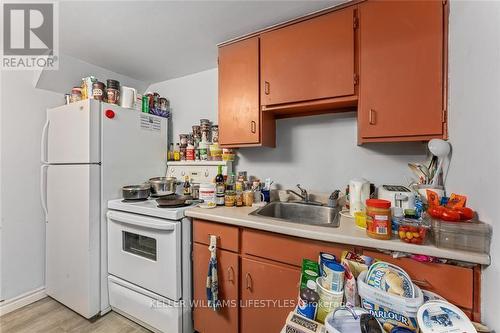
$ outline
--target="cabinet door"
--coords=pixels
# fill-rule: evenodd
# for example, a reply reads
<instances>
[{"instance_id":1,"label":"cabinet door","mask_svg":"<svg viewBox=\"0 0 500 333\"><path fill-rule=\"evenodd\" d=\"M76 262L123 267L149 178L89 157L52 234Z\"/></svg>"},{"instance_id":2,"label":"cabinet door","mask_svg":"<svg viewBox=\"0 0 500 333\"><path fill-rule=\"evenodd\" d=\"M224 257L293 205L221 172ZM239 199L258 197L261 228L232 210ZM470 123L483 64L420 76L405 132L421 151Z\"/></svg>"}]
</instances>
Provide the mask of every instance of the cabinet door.
<instances>
[{"instance_id":1,"label":"cabinet door","mask_svg":"<svg viewBox=\"0 0 500 333\"><path fill-rule=\"evenodd\" d=\"M260 133L259 81L259 38L255 37L219 48L219 115L219 136L220 144L226 145L237 144L251 144L259 143Z\"/></svg>"},{"instance_id":2,"label":"cabinet door","mask_svg":"<svg viewBox=\"0 0 500 333\"><path fill-rule=\"evenodd\" d=\"M286 320L288 313L293 310L297 300L299 289L300 270L294 267L283 265L266 263L246 258L242 258L241 289L241 333L272 332L280 332Z\"/></svg>"},{"instance_id":3,"label":"cabinet door","mask_svg":"<svg viewBox=\"0 0 500 333\"><path fill-rule=\"evenodd\" d=\"M354 8L350 7L305 21L262 34L261 39L261 95L262 105L271 105L313 100L350 95L354 95L354 30L353 26Z\"/></svg>"},{"instance_id":4,"label":"cabinet door","mask_svg":"<svg viewBox=\"0 0 500 333\"><path fill-rule=\"evenodd\" d=\"M238 275L239 269L238 255L224 250L218 250L217 254L218 264L219 294L219 298L223 303L223 307L216 311L207 307L206 286L206 281L210 254L207 246L202 244L194 243L193 248L193 274L194 304L193 311L194 329L201 333L238 332L238 297L239 279Z\"/></svg>"},{"instance_id":5,"label":"cabinet door","mask_svg":"<svg viewBox=\"0 0 500 333\"><path fill-rule=\"evenodd\" d=\"M395 137L423 136L441 136L443 132L443 5L441 1L368 1L359 5L360 35L360 88L358 114L358 128L360 138L372 138Z\"/></svg>"}]
</instances>

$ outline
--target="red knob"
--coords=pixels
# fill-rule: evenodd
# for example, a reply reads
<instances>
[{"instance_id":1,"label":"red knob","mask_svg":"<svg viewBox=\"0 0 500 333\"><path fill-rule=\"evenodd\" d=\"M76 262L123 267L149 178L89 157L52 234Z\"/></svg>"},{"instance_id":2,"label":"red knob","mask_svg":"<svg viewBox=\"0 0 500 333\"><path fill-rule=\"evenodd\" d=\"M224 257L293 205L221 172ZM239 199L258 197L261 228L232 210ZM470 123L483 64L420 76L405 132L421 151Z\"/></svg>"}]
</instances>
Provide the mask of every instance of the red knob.
<instances>
[{"instance_id":1,"label":"red knob","mask_svg":"<svg viewBox=\"0 0 500 333\"><path fill-rule=\"evenodd\" d=\"M112 110L106 110L105 112L105 116L110 119L113 119L115 116L115 112Z\"/></svg>"}]
</instances>

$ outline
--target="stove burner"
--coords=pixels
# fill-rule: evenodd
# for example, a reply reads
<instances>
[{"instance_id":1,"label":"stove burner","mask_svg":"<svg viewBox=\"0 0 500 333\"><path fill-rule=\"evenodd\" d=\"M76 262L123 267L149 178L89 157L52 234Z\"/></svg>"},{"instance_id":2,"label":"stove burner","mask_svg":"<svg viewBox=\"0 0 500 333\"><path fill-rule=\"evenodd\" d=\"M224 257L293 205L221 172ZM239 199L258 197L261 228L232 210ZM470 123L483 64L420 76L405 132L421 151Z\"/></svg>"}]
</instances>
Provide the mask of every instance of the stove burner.
<instances>
[{"instance_id":1,"label":"stove burner","mask_svg":"<svg viewBox=\"0 0 500 333\"><path fill-rule=\"evenodd\" d=\"M127 203L139 202L146 201L149 199L147 198L142 198L138 199L123 199L122 202Z\"/></svg>"},{"instance_id":2,"label":"stove burner","mask_svg":"<svg viewBox=\"0 0 500 333\"><path fill-rule=\"evenodd\" d=\"M185 204L169 205L157 205L158 208L179 208L189 206L192 204L188 204L184 203Z\"/></svg>"}]
</instances>

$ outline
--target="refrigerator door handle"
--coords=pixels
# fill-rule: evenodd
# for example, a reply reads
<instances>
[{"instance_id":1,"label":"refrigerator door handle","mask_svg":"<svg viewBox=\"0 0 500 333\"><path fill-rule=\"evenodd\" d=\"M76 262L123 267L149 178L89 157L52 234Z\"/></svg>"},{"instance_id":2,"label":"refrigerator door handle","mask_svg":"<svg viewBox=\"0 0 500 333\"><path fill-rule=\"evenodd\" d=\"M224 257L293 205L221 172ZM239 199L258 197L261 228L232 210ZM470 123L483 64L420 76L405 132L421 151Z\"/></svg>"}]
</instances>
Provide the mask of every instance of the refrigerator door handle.
<instances>
[{"instance_id":1,"label":"refrigerator door handle","mask_svg":"<svg viewBox=\"0 0 500 333\"><path fill-rule=\"evenodd\" d=\"M41 162L44 163L48 163L47 158L47 137L49 125L50 122L49 119L47 119L43 127L42 133L41 144Z\"/></svg>"},{"instance_id":2,"label":"refrigerator door handle","mask_svg":"<svg viewBox=\"0 0 500 333\"><path fill-rule=\"evenodd\" d=\"M41 167L40 182L40 187L41 203L45 216L45 222L48 222L48 218L47 197L47 182L46 171L48 167L48 165L42 165Z\"/></svg>"}]
</instances>

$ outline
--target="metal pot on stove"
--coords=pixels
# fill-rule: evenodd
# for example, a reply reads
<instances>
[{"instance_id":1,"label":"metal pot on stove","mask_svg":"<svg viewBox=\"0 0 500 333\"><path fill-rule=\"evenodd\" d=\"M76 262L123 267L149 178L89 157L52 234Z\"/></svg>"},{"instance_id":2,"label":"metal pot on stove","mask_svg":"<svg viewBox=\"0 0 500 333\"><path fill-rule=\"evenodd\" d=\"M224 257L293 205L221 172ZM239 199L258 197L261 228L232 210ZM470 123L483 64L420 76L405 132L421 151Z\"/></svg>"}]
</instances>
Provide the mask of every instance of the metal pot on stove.
<instances>
[{"instance_id":1,"label":"metal pot on stove","mask_svg":"<svg viewBox=\"0 0 500 333\"><path fill-rule=\"evenodd\" d=\"M170 195L176 193L176 186L181 183L174 177L156 177L149 179L151 191L151 195L156 197Z\"/></svg>"},{"instance_id":2,"label":"metal pot on stove","mask_svg":"<svg viewBox=\"0 0 500 333\"><path fill-rule=\"evenodd\" d=\"M122 189L122 193L123 199L128 200L144 200L148 198L150 194L150 186L147 182L146 184L136 185L131 185L123 186Z\"/></svg>"}]
</instances>

